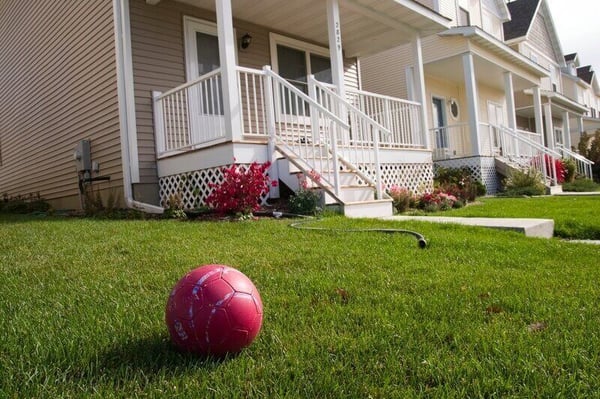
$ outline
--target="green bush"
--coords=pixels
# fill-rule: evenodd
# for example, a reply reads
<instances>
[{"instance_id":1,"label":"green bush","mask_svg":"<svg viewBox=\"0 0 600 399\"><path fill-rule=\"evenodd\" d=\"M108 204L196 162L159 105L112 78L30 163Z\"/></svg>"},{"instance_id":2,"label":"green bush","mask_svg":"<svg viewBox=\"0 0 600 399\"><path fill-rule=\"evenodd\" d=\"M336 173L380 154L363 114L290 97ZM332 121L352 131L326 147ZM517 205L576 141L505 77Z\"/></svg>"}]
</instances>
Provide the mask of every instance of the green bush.
<instances>
[{"instance_id":1,"label":"green bush","mask_svg":"<svg viewBox=\"0 0 600 399\"><path fill-rule=\"evenodd\" d=\"M583 178L576 178L572 182L563 184L562 189L566 192L591 192L600 191L600 184L596 183L591 180Z\"/></svg>"},{"instance_id":2,"label":"green bush","mask_svg":"<svg viewBox=\"0 0 600 399\"><path fill-rule=\"evenodd\" d=\"M33 193L26 196L18 195L14 197L9 197L8 194L4 194L0 203L0 212L16 214L24 214L36 212L47 212L50 208L50 206L46 200L41 197L39 193L33 194Z\"/></svg>"},{"instance_id":3,"label":"green bush","mask_svg":"<svg viewBox=\"0 0 600 399\"><path fill-rule=\"evenodd\" d=\"M508 196L522 196L526 195L528 196L541 195L545 194L545 186L540 173L533 169L529 169L525 171L513 171L510 175L504 182L504 187L505 191L501 195Z\"/></svg>"},{"instance_id":4,"label":"green bush","mask_svg":"<svg viewBox=\"0 0 600 399\"><path fill-rule=\"evenodd\" d=\"M577 172L576 169L576 164L574 160L572 159L562 159L561 161L563 166L564 178L564 183L571 183L575 180Z\"/></svg>"},{"instance_id":5,"label":"green bush","mask_svg":"<svg viewBox=\"0 0 600 399\"><path fill-rule=\"evenodd\" d=\"M322 191L302 188L288 199L288 206L290 213L301 215L315 215L321 212L321 208L319 207L321 196L321 192Z\"/></svg>"}]
</instances>

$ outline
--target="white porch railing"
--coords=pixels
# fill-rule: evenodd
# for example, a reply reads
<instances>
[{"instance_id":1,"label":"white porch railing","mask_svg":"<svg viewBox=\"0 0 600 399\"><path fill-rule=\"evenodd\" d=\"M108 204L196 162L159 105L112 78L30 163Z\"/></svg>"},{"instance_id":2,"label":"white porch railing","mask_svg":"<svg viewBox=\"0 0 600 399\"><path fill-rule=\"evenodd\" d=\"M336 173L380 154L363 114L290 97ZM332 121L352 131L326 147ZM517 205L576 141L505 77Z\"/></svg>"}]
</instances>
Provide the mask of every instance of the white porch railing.
<instances>
[{"instance_id":1,"label":"white porch railing","mask_svg":"<svg viewBox=\"0 0 600 399\"><path fill-rule=\"evenodd\" d=\"M161 155L194 148L199 145L224 139L226 134L225 130L223 100L221 93L221 73L219 68L187 83L164 93L153 92L154 104L154 120L157 154Z\"/></svg>"},{"instance_id":2,"label":"white porch railing","mask_svg":"<svg viewBox=\"0 0 600 399\"><path fill-rule=\"evenodd\" d=\"M346 94L347 101L378 124L388 130L391 133L382 138L380 145L383 148L418 148L422 149L426 148L426 143L421 126L420 108L421 104L419 103L363 91L351 89L347 89Z\"/></svg>"},{"instance_id":3,"label":"white porch railing","mask_svg":"<svg viewBox=\"0 0 600 399\"><path fill-rule=\"evenodd\" d=\"M469 127L467 123L455 124L457 125L444 126L430 129L429 132L431 136L431 142L433 146L433 160L442 160L452 158L466 157L472 155L472 151L469 133Z\"/></svg>"},{"instance_id":4,"label":"white porch railing","mask_svg":"<svg viewBox=\"0 0 600 399\"><path fill-rule=\"evenodd\" d=\"M556 160L562 158L560 154L546 147L537 141L537 136L533 135L525 134L521 131L515 131L503 126L492 126L497 134L499 154L497 154L510 162L516 164L522 168L532 168L539 172L544 178L546 183L550 185L557 185L558 183L556 168Z\"/></svg>"},{"instance_id":5,"label":"white porch railing","mask_svg":"<svg viewBox=\"0 0 600 399\"><path fill-rule=\"evenodd\" d=\"M588 179L592 180L592 166L594 162L581 155L570 150L559 144L557 147L558 152L562 154L563 158L569 159L573 160L576 164L576 170L578 174L584 176Z\"/></svg>"},{"instance_id":6,"label":"white porch railing","mask_svg":"<svg viewBox=\"0 0 600 399\"><path fill-rule=\"evenodd\" d=\"M339 196L339 173L341 164L358 174L363 183L375 187L378 199L384 197L380 183L379 148L425 148L426 141L421 132L419 104L365 92L351 91L349 95L350 102L341 98L328 86L310 78L309 93L303 92L266 67L261 70L237 67L238 91L240 98L240 113L243 137L269 140L271 150L275 144L285 147L287 152L292 154L303 169L309 171L313 169L321 174L321 185L333 187L333 196ZM220 68L164 93L153 92L154 114L157 157L162 157L196 149L231 139L231 132L225 131Z\"/></svg>"},{"instance_id":7,"label":"white porch railing","mask_svg":"<svg viewBox=\"0 0 600 399\"><path fill-rule=\"evenodd\" d=\"M337 135L332 142L335 147L335 153L340 154L340 159L344 164L360 174L362 179L376 188L378 198L383 198L383 193L380 185L375 182L381 182L380 151L383 143L389 144L393 142L392 133L386 128L368 116L355 106L342 98L333 90L329 86L318 81L312 75L308 77L309 93L312 98L316 98L319 104L333 114L345 115L348 121L348 125L336 130ZM313 124L319 122L315 120Z\"/></svg>"}]
</instances>

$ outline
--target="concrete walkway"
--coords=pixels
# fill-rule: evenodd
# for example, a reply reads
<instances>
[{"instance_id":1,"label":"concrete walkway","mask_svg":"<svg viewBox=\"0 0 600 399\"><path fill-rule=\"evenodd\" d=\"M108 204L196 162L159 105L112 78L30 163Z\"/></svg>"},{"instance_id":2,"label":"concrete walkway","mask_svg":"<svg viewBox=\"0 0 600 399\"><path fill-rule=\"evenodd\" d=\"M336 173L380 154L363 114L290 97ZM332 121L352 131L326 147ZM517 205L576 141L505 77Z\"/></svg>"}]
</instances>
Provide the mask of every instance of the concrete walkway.
<instances>
[{"instance_id":1,"label":"concrete walkway","mask_svg":"<svg viewBox=\"0 0 600 399\"><path fill-rule=\"evenodd\" d=\"M464 225L485 227L492 228L510 230L516 231L524 234L529 237L552 238L554 229L554 221L551 219L528 219L506 218L452 217L424 216L399 216L382 217L381 220L386 220L403 221L410 220L440 223L451 223Z\"/></svg>"}]
</instances>

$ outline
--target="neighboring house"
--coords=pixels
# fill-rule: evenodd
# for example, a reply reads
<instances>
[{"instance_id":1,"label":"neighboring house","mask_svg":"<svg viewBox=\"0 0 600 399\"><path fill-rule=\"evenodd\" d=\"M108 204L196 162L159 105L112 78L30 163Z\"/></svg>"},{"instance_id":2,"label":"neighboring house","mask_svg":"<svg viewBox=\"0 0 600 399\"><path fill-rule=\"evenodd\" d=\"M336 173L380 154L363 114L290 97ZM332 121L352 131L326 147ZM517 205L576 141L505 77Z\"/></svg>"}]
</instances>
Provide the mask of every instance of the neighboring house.
<instances>
[{"instance_id":1,"label":"neighboring house","mask_svg":"<svg viewBox=\"0 0 600 399\"><path fill-rule=\"evenodd\" d=\"M0 92L0 192L13 196L38 192L58 207L79 208L83 193L91 189L106 196L109 191L118 192L128 206L156 213L178 196L188 208L203 203L212 184L222 181L222 166L274 161L269 173L293 190L298 184L293 171L318 172L328 200L341 204L348 215L371 215L391 213L391 206L382 190L395 184L414 188L430 187L433 171L422 101L423 75L420 38L445 30L449 19L413 0L358 1L318 0L295 1L205 0L90 0L47 2L1 1L0 6ZM411 101L362 92L357 58L406 44L415 56L411 64ZM526 76L536 81L539 71L527 65ZM83 140L89 140L89 158ZM270 196L280 196L275 188Z\"/></svg>"},{"instance_id":2,"label":"neighboring house","mask_svg":"<svg viewBox=\"0 0 600 399\"><path fill-rule=\"evenodd\" d=\"M572 148L571 138L571 121L580 120L587 111L586 106L575 96L570 96L563 81L561 71L566 69L566 65L558 36L546 0L517 0L507 4L512 16L512 20L504 24L505 40L514 49L550 71L550 77L542 79L542 84L539 89L541 101L542 118L544 123L543 127L535 126L535 111L536 107L533 90L529 90L516 94L517 120L519 128L535 131L545 130L545 145L553 150L560 146L564 146L568 149Z\"/></svg>"},{"instance_id":3,"label":"neighboring house","mask_svg":"<svg viewBox=\"0 0 600 399\"><path fill-rule=\"evenodd\" d=\"M550 193L559 189L554 162L541 162L542 159L579 156L567 150L570 146L568 135L563 135L563 125L568 132L570 118L581 118L587 108L561 93L561 68L564 64L558 38L545 0L519 0L507 4L502 0L445 0L431 1L421 0L452 20L450 29L423 39L422 44L429 125L433 144L433 158L437 166L452 167L468 167L473 175L485 184L489 193L495 193L499 187L500 176L508 174L511 169L534 166L543 174ZM383 92L389 95L411 98L410 54L406 45L361 59L361 70L363 86L366 90ZM566 147L563 154L557 152L557 143ZM590 169L582 164L581 171L587 173Z\"/></svg>"},{"instance_id":4,"label":"neighboring house","mask_svg":"<svg viewBox=\"0 0 600 399\"><path fill-rule=\"evenodd\" d=\"M583 130L583 119L589 111L583 96L578 92L574 93L572 87L564 72L568 67L553 20L546 0L517 0L507 3L512 19L504 24L505 42L514 49L550 71L550 76L542 79L541 87L523 91L515 94L515 105L517 109L517 124L519 129L544 133L543 140L544 145L564 158L572 158L576 161L579 173L591 176L591 162L573 151ZM577 142L572 142L573 135L577 138Z\"/></svg>"},{"instance_id":5,"label":"neighboring house","mask_svg":"<svg viewBox=\"0 0 600 399\"><path fill-rule=\"evenodd\" d=\"M511 19L507 4L501 0L440 0L432 3L441 14L453 19L449 30L422 39L428 121L433 144L433 155L436 165L447 167L468 167L476 178L485 184L489 193L494 193L499 189L500 179L497 172L498 158L520 158L513 151L526 148L531 153L539 150L528 143L516 144L521 138L530 139L529 133L517 131L515 94L527 89L540 88L544 79L550 77L550 72L532 60L504 44L503 24ZM410 83L410 54L406 45L361 60L363 87L370 91L384 92L390 95L410 98L412 90Z\"/></svg>"},{"instance_id":6,"label":"neighboring house","mask_svg":"<svg viewBox=\"0 0 600 399\"><path fill-rule=\"evenodd\" d=\"M587 111L581 118L576 120L577 129L571 129L571 146L577 149L581 134L585 132L589 135L593 135L597 129L600 129L600 86L597 76L590 65L584 66L580 66L579 55L576 53L565 55L566 67L562 70L562 74L564 86L564 91L566 95L587 107Z\"/></svg>"}]
</instances>

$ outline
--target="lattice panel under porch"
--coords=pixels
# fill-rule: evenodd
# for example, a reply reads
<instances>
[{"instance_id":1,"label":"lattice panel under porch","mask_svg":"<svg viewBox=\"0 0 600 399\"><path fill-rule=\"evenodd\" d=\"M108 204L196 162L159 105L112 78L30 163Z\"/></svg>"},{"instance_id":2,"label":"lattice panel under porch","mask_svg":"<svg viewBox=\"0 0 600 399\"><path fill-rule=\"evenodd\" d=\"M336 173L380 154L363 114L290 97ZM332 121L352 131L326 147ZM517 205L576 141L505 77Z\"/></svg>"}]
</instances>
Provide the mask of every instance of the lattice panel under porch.
<instances>
[{"instance_id":1,"label":"lattice panel under porch","mask_svg":"<svg viewBox=\"0 0 600 399\"><path fill-rule=\"evenodd\" d=\"M481 182L486 186L487 194L495 194L498 192L500 185L500 180L497 174L493 157L468 157L470 158L449 159L447 160L435 161L435 168L439 167L450 168L458 168L467 167L472 177Z\"/></svg>"},{"instance_id":2,"label":"lattice panel under porch","mask_svg":"<svg viewBox=\"0 0 600 399\"><path fill-rule=\"evenodd\" d=\"M382 182L386 190L393 186L397 186L406 188L415 193L429 192L433 190L433 165L430 163L387 163L381 165L381 170ZM363 172L374 178L375 174L371 166L359 165L359 169Z\"/></svg>"},{"instance_id":3,"label":"lattice panel under porch","mask_svg":"<svg viewBox=\"0 0 600 399\"><path fill-rule=\"evenodd\" d=\"M223 182L224 176L222 169L230 166L225 166L206 169L163 177L159 179L159 191L161 202L161 206L168 207L171 205L171 201L180 198L183 209L193 209L199 206L206 205L206 199L212 190L211 184L219 184ZM238 167L246 168L250 165L244 164L238 164ZM268 194L263 199L263 203L268 198Z\"/></svg>"}]
</instances>

